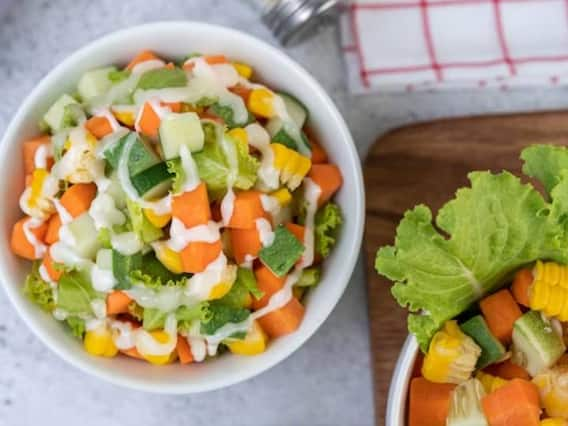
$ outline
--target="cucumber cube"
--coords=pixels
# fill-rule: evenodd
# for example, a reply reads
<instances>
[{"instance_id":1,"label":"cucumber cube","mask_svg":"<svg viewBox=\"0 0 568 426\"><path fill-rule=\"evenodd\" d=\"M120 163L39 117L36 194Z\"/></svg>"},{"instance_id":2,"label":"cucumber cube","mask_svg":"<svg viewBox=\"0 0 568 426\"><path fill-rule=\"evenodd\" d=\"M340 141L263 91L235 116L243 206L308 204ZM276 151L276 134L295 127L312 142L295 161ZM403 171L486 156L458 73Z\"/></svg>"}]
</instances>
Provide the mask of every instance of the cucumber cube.
<instances>
[{"instance_id":1,"label":"cucumber cube","mask_svg":"<svg viewBox=\"0 0 568 426\"><path fill-rule=\"evenodd\" d=\"M53 132L56 132L60 130L64 127L65 106L75 104L79 105L79 103L72 97L64 93L55 103L51 105L47 112L42 119L49 125Z\"/></svg>"},{"instance_id":2,"label":"cucumber cube","mask_svg":"<svg viewBox=\"0 0 568 426\"><path fill-rule=\"evenodd\" d=\"M131 182L138 194L146 200L152 200L160 198L166 194L171 187L172 183L172 177L165 162L161 162L131 177Z\"/></svg>"},{"instance_id":3,"label":"cucumber cube","mask_svg":"<svg viewBox=\"0 0 568 426\"><path fill-rule=\"evenodd\" d=\"M159 163L160 161L158 156L155 152L150 144L145 140L139 137L134 133L131 132L119 140L117 143L113 144L104 151L104 156L111 168L117 171L124 147L131 138L137 138L131 149L128 164L129 175L133 176Z\"/></svg>"},{"instance_id":4,"label":"cucumber cube","mask_svg":"<svg viewBox=\"0 0 568 426\"><path fill-rule=\"evenodd\" d=\"M459 325L463 332L469 336L479 345L482 350L481 354L477 362L476 368L481 369L491 364L501 361L506 353L506 349L501 343L491 332L485 320L480 314Z\"/></svg>"},{"instance_id":5,"label":"cucumber cube","mask_svg":"<svg viewBox=\"0 0 568 426\"><path fill-rule=\"evenodd\" d=\"M96 97L104 95L109 90L113 84L109 77L110 72L116 71L116 67L107 67L103 68L92 70L85 73L80 79L78 83L78 92L82 100L86 102Z\"/></svg>"},{"instance_id":6,"label":"cucumber cube","mask_svg":"<svg viewBox=\"0 0 568 426\"><path fill-rule=\"evenodd\" d=\"M526 368L530 375L534 377L543 370L552 366L566 352L566 347L562 338L552 325L551 321L536 311L529 311L521 317L514 323L512 339L513 339L513 361L518 364Z\"/></svg>"},{"instance_id":7,"label":"cucumber cube","mask_svg":"<svg viewBox=\"0 0 568 426\"><path fill-rule=\"evenodd\" d=\"M87 211L70 222L67 226L75 241L73 248L76 253L83 258L94 259L97 254L97 252L101 247L98 237L98 233L93 220Z\"/></svg>"},{"instance_id":8,"label":"cucumber cube","mask_svg":"<svg viewBox=\"0 0 568 426\"><path fill-rule=\"evenodd\" d=\"M193 112L188 112L184 113L172 113L167 115L161 122L159 132L161 145L164 158L168 160L179 157L180 149L183 145L187 146L190 152L196 152L203 149L205 137L199 116Z\"/></svg>"},{"instance_id":9,"label":"cucumber cube","mask_svg":"<svg viewBox=\"0 0 568 426\"><path fill-rule=\"evenodd\" d=\"M131 256L126 256L113 249L112 252L112 268L113 274L117 281L115 288L124 290L132 287L132 282L130 276L131 271L142 269L142 255L138 253Z\"/></svg>"},{"instance_id":10,"label":"cucumber cube","mask_svg":"<svg viewBox=\"0 0 568 426\"><path fill-rule=\"evenodd\" d=\"M301 130L308 118L309 114L308 110L302 102L301 102L295 97L287 93L282 92L278 93L284 102L287 111L290 117L296 124Z\"/></svg>"}]
</instances>

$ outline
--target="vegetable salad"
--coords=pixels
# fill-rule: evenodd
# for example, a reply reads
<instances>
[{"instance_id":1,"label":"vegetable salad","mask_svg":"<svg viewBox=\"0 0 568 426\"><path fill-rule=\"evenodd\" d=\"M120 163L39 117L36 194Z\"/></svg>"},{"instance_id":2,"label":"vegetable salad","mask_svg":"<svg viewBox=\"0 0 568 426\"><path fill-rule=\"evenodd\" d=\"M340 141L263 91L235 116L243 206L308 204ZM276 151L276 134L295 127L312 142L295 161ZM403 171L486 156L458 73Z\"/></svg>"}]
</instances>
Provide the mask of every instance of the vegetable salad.
<instances>
[{"instance_id":1,"label":"vegetable salad","mask_svg":"<svg viewBox=\"0 0 568 426\"><path fill-rule=\"evenodd\" d=\"M395 246L380 248L376 258L376 271L395 282L391 292L400 304L412 311L408 321L409 329L416 337L424 354L419 356L410 388L408 421L410 426L462 426L466 425L513 426L568 426L568 226L568 148L548 145L534 145L521 152L524 174L539 181L544 186L544 194L509 173L474 172L468 175L472 186L458 190L455 197L440 209L433 225L431 211L423 204L407 212L398 227Z\"/></svg>"},{"instance_id":2,"label":"vegetable salad","mask_svg":"<svg viewBox=\"0 0 568 426\"><path fill-rule=\"evenodd\" d=\"M250 81L254 70L246 64L229 61L225 56L191 55L174 65L145 50L123 69L113 66L87 71L79 80L76 93L64 94L46 111L40 124L44 135L22 143L26 183L19 205L26 215L13 226L11 245L14 254L34 262L23 289L32 300L67 326L90 354L106 357L122 354L156 364L200 362L225 350L241 355L254 355L265 351L268 340L296 331L304 315L303 297L320 279L322 262L331 253L343 221L339 206L331 200L342 183L342 175L306 127L309 111L297 98Z\"/></svg>"}]
</instances>

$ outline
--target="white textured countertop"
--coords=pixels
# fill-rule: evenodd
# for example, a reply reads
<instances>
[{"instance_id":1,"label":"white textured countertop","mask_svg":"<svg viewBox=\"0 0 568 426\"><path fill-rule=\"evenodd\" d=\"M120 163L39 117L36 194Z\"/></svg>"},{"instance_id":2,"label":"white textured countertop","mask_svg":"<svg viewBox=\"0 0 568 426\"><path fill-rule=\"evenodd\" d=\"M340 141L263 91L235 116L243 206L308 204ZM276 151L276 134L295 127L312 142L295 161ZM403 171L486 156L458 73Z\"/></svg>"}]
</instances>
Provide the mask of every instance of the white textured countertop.
<instances>
[{"instance_id":1,"label":"white textured countertop","mask_svg":"<svg viewBox=\"0 0 568 426\"><path fill-rule=\"evenodd\" d=\"M1 291L0 298L0 426L73 425L89 426L228 425L373 425L371 377L364 275L360 264L341 302L319 331L296 353L278 366L256 378L228 389L192 396L159 396L122 389L90 377L65 364L40 343L24 326ZM0 132L4 131L20 102L52 67L76 49L99 36L124 27L157 20L188 19L218 23L244 30L275 43L252 9L237 0L16 0L0 24ZM311 41L287 52L315 76L334 98L347 120L362 155L377 135L405 123L439 117L496 111L530 110L562 107L568 103L567 91L563 89L508 92L479 91L351 97L344 90L341 59L335 30L329 29Z\"/></svg>"}]
</instances>

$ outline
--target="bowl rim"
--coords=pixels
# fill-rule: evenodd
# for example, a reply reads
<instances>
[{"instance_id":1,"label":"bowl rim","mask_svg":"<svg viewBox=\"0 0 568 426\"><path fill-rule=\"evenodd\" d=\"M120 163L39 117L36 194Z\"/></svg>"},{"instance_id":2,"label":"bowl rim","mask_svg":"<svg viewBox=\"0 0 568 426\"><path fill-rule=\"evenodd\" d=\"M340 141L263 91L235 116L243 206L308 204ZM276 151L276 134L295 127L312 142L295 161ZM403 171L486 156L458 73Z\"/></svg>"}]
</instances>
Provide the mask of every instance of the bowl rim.
<instances>
[{"instance_id":1,"label":"bowl rim","mask_svg":"<svg viewBox=\"0 0 568 426\"><path fill-rule=\"evenodd\" d=\"M404 426L406 421L407 401L410 380L412 375L414 363L418 354L419 347L416 338L412 335L408 335L400 352L398 360L392 376L389 388L386 413L386 426Z\"/></svg>"},{"instance_id":2,"label":"bowl rim","mask_svg":"<svg viewBox=\"0 0 568 426\"><path fill-rule=\"evenodd\" d=\"M18 141L17 129L41 93L62 79L72 65L90 54L102 44L121 44L121 40L133 34L167 30L205 32L214 31L226 37L234 37L262 49L283 62L297 73L317 96L326 104L344 147L346 159L345 167L354 173L356 187L349 190L354 192L355 205L353 218L355 234L347 236L350 240L350 256L342 261L343 267L334 279L343 283L335 287L335 294L329 294L330 303L322 309L304 332L302 336L272 356L264 358L259 367L240 373L231 374L227 380L210 383L204 381L197 383L162 383L158 385L142 378L138 379L114 374L109 370L95 366L93 362L76 356L56 339L45 333L25 311L24 307L29 301L18 294L17 287L7 284L5 262L0 258L0 283L19 316L40 341L61 358L76 368L92 376L97 377L113 384L141 391L166 394L186 394L204 392L227 387L249 379L268 370L288 357L303 345L319 328L329 316L345 292L358 258L363 235L365 203L363 178L359 157L350 131L332 99L311 74L282 51L259 39L236 29L202 22L200 21L160 21L134 26L109 33L98 38L77 49L54 67L39 81L25 98L11 119L0 142L0 159L5 158L10 145Z\"/></svg>"}]
</instances>

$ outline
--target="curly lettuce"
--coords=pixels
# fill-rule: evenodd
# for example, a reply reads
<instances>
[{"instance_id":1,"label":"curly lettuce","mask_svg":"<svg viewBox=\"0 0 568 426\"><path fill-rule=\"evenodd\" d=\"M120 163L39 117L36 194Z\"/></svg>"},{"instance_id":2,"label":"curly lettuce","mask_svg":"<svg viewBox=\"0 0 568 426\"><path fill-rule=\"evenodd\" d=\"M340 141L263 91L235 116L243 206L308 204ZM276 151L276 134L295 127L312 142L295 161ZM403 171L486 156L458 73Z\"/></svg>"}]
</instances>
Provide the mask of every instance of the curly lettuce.
<instances>
[{"instance_id":1,"label":"curly lettuce","mask_svg":"<svg viewBox=\"0 0 568 426\"><path fill-rule=\"evenodd\" d=\"M92 314L91 302L98 297L98 293L93 288L87 273L77 271L73 271L68 273L64 273L58 281L58 290L57 307L72 315L77 315Z\"/></svg>"},{"instance_id":2,"label":"curly lettuce","mask_svg":"<svg viewBox=\"0 0 568 426\"><path fill-rule=\"evenodd\" d=\"M73 316L66 318L65 321L73 336L78 337L76 338L82 339L86 331L86 324L84 319Z\"/></svg>"},{"instance_id":3,"label":"curly lettuce","mask_svg":"<svg viewBox=\"0 0 568 426\"><path fill-rule=\"evenodd\" d=\"M175 312L175 316L178 322L178 328L183 329L190 327L193 321L198 321L202 323L205 323L209 321L211 317L211 313L209 309L209 302L202 302L192 306L183 305L177 308ZM166 319L169 313L155 308L145 308L143 312L143 328L150 331L162 328L164 327Z\"/></svg>"},{"instance_id":4,"label":"curly lettuce","mask_svg":"<svg viewBox=\"0 0 568 426\"><path fill-rule=\"evenodd\" d=\"M563 263L568 262L568 229L566 225L566 213L568 209L568 179L564 177L551 192L551 202L547 202L531 184L521 184L520 179L509 173L472 172L468 176L472 187L459 189L455 197L440 209L433 225L432 213L428 207L420 205L406 212L397 229L395 245L379 248L375 264L378 273L395 282L391 290L398 303L412 312L408 319L409 330L415 335L422 349L426 350L431 338L444 322L459 314L484 295L500 287L517 268L542 258Z\"/></svg>"},{"instance_id":5,"label":"curly lettuce","mask_svg":"<svg viewBox=\"0 0 568 426\"><path fill-rule=\"evenodd\" d=\"M144 243L150 243L163 237L163 231L155 226L148 220L139 204L127 198L128 217L132 227L132 229Z\"/></svg>"},{"instance_id":6,"label":"curly lettuce","mask_svg":"<svg viewBox=\"0 0 568 426\"><path fill-rule=\"evenodd\" d=\"M337 240L340 229L343 222L343 218L339 206L333 202L329 202L317 211L315 218L314 235L316 252L324 258L328 257Z\"/></svg>"},{"instance_id":7,"label":"curly lettuce","mask_svg":"<svg viewBox=\"0 0 568 426\"><path fill-rule=\"evenodd\" d=\"M42 279L39 273L40 261L35 261L32 266L32 269L26 278L23 289L24 294L34 303L37 305L43 310L50 313L55 307L55 302L52 288L47 282Z\"/></svg>"},{"instance_id":8,"label":"curly lettuce","mask_svg":"<svg viewBox=\"0 0 568 426\"><path fill-rule=\"evenodd\" d=\"M521 158L524 162L523 171L526 175L538 179L544 186L546 191L550 193L555 186L560 182L563 170L568 170L568 150L566 147L550 145L534 145L524 149L521 153Z\"/></svg>"},{"instance_id":9,"label":"curly lettuce","mask_svg":"<svg viewBox=\"0 0 568 426\"><path fill-rule=\"evenodd\" d=\"M188 276L184 274L174 274L166 268L163 265L155 256L153 252L151 252L143 256L143 257L138 268L134 269L129 273L129 277L132 281L145 286L145 287L157 290L164 287L178 287L185 286L187 282Z\"/></svg>"},{"instance_id":10,"label":"curly lettuce","mask_svg":"<svg viewBox=\"0 0 568 426\"><path fill-rule=\"evenodd\" d=\"M250 311L246 308L230 306L217 301L209 304L209 320L206 322L202 322L200 328L202 334L208 335L212 335L223 326L229 323L239 323L244 321L250 316Z\"/></svg>"},{"instance_id":11,"label":"curly lettuce","mask_svg":"<svg viewBox=\"0 0 568 426\"><path fill-rule=\"evenodd\" d=\"M257 283L254 273L250 269L244 268L238 268L237 277L230 290L225 296L218 300L218 303L237 308L245 307L250 301L250 294L258 300L263 297L264 292L259 289Z\"/></svg>"}]
</instances>

